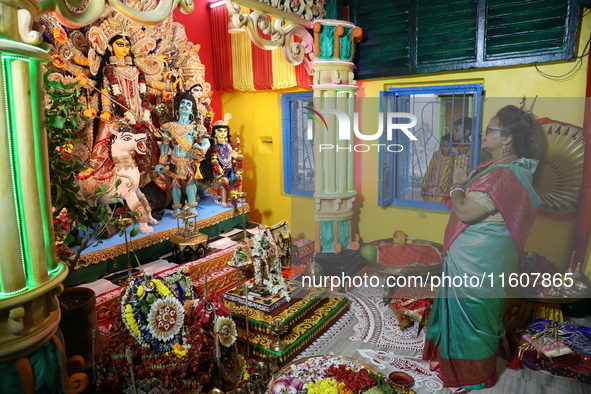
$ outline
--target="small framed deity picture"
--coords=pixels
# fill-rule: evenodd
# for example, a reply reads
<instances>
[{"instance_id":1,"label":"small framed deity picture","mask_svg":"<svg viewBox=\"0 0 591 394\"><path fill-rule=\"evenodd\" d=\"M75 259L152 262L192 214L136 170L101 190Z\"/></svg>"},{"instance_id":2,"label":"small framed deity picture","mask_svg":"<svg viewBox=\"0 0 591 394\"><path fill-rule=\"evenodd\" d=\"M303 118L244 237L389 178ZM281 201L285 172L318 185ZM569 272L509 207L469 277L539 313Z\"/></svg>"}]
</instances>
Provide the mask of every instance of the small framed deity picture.
<instances>
[{"instance_id":1,"label":"small framed deity picture","mask_svg":"<svg viewBox=\"0 0 591 394\"><path fill-rule=\"evenodd\" d=\"M291 264L291 237L289 229L289 225L287 221L284 220L270 227L270 229L273 239L277 246L283 269L289 268Z\"/></svg>"}]
</instances>

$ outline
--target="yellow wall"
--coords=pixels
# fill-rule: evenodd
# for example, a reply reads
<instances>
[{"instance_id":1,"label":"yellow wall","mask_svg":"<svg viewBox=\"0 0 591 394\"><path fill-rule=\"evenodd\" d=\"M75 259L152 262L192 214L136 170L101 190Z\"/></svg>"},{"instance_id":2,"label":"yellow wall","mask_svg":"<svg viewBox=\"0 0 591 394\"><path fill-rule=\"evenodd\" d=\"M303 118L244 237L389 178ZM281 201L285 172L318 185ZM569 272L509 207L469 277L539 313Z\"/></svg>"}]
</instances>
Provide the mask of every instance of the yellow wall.
<instances>
[{"instance_id":1,"label":"yellow wall","mask_svg":"<svg viewBox=\"0 0 591 394\"><path fill-rule=\"evenodd\" d=\"M244 154L243 165L244 170L243 183L243 189L247 194L246 198L251 210L250 216L251 220L268 225L274 224L282 220L287 220L291 222L291 197L283 193L283 163L281 129L281 94L298 90L250 92L243 93L235 92L222 94L223 113L232 113L232 118L229 123L231 128L232 141L236 143L237 133L240 133L240 146Z\"/></svg>"},{"instance_id":2,"label":"yellow wall","mask_svg":"<svg viewBox=\"0 0 591 394\"><path fill-rule=\"evenodd\" d=\"M242 129L245 176L245 185L254 220L269 224L285 219L290 221L294 236L314 239L313 199L301 197L291 198L283 193L281 122L280 95L289 91L249 93L227 93L222 96L224 112L232 112L232 133ZM520 99L526 95L528 107L536 96L543 98L561 98L562 104L572 98L578 98L564 108L555 105L556 101L539 98L533 112L539 117L546 117L582 126L583 120L583 99L585 95L588 57L584 57L580 70L571 80L560 82L544 78L533 65L485 69L360 81L358 97L378 97L380 91L388 86L407 86L461 83L483 83L488 105L483 117L485 126L495 110L506 104L519 105ZM356 158L356 187L359 193L355 207L356 219L354 227L365 241L390 237L395 230L402 229L412 237L441 242L449 213L443 212L393 206L383 209L377 206L377 180L378 166L377 153L357 153ZM526 245L526 250L534 251L565 267L569 262L574 221L562 221L539 216L535 223ZM577 66L576 61L539 64L538 68L545 73L553 75L563 75ZM577 52L579 56L591 33L590 29L591 15L583 20ZM362 114L361 129L376 130L375 116L364 116L364 111L378 111L371 108L364 108L362 101L357 110ZM272 144L261 144L260 137L272 137ZM591 269L591 264L587 264L589 276Z\"/></svg>"}]
</instances>

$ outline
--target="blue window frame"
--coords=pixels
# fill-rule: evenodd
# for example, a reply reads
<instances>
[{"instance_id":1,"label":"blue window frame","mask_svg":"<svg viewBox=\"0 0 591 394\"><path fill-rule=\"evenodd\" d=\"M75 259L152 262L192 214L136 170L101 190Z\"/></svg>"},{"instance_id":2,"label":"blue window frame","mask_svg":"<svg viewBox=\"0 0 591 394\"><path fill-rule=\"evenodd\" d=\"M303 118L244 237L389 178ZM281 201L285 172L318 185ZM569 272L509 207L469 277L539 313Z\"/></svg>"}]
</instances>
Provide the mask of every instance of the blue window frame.
<instances>
[{"instance_id":1,"label":"blue window frame","mask_svg":"<svg viewBox=\"0 0 591 394\"><path fill-rule=\"evenodd\" d=\"M382 112L412 113L417 117L417 123L411 130L418 140L412 141L400 129L393 132L393 141L386 141L386 132L382 135L380 143L399 144L397 149L382 149L379 154L379 167L378 202L380 206L395 205L438 210L446 210L442 197L450 190L453 159L462 154L469 155L473 169L480 161L480 136L483 88L482 84L430 86L398 88L392 87L382 93ZM407 119L400 119L399 123L409 123Z\"/></svg>"},{"instance_id":2,"label":"blue window frame","mask_svg":"<svg viewBox=\"0 0 591 394\"><path fill-rule=\"evenodd\" d=\"M313 107L313 92L306 92L304 93L295 93L285 94L281 96L282 116L283 150L284 174L284 190L286 194L292 194L312 197L314 193L314 163L313 159L314 151L314 141L307 139L308 110L305 109Z\"/></svg>"}]
</instances>

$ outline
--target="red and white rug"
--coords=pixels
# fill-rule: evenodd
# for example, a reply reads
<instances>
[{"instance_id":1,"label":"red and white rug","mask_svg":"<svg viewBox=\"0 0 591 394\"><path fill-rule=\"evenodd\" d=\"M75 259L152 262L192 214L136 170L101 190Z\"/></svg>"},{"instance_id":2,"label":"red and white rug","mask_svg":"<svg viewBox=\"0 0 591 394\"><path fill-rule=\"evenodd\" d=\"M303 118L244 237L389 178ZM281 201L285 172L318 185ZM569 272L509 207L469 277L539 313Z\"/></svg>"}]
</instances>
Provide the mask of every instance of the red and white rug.
<instances>
[{"instance_id":1,"label":"red and white rug","mask_svg":"<svg viewBox=\"0 0 591 394\"><path fill-rule=\"evenodd\" d=\"M407 373L413 377L415 382L412 388L416 391L421 388L421 392L425 390L430 393L437 393L443 389L443 383L438 377L437 373L430 370L428 361L423 361L419 358L409 357L396 355L392 352L387 352L370 349L357 349L358 353L364 358L360 359L371 365L375 366L377 370L398 371L402 371ZM453 394L464 394L471 391L459 388L449 388Z\"/></svg>"},{"instance_id":2,"label":"red and white rug","mask_svg":"<svg viewBox=\"0 0 591 394\"><path fill-rule=\"evenodd\" d=\"M347 294L351 300L351 308L357 321L354 327L355 334L348 339L355 341L374 344L379 347L404 349L408 350L423 351L425 336L425 329L418 333L418 325L414 324L403 331L399 330L399 323L397 318L390 308L383 302L382 289L377 287L369 287L365 288L358 288Z\"/></svg>"}]
</instances>

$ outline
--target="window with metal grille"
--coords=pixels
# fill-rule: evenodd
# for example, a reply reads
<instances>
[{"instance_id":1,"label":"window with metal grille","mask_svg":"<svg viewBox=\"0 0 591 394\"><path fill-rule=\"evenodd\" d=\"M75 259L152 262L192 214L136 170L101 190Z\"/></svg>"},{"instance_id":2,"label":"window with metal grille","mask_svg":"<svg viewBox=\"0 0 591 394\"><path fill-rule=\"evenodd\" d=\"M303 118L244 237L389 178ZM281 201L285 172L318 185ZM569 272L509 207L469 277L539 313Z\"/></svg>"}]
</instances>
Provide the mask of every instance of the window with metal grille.
<instances>
[{"instance_id":1,"label":"window with metal grille","mask_svg":"<svg viewBox=\"0 0 591 394\"><path fill-rule=\"evenodd\" d=\"M304 93L297 93L285 94L281 96L282 113L283 152L284 162L284 193L305 196L313 196L314 192L314 164L313 160L314 148L314 141L307 139L308 108L313 108L313 92L306 92Z\"/></svg>"},{"instance_id":2,"label":"window with metal grille","mask_svg":"<svg viewBox=\"0 0 591 394\"><path fill-rule=\"evenodd\" d=\"M578 0L402 0L398 1L382 0L353 0L349 2L353 22L364 30L364 38L356 52L358 69L356 79L365 79L476 68L493 67L572 59L575 52L580 5Z\"/></svg>"},{"instance_id":3,"label":"window with metal grille","mask_svg":"<svg viewBox=\"0 0 591 394\"><path fill-rule=\"evenodd\" d=\"M483 88L481 84L433 86L410 88L392 88L382 93L382 112L410 113L416 116L418 124L411 130L418 140L412 141L400 129L393 133L393 140L388 143L398 144L398 149L381 150L379 156L379 206L385 206L390 204L430 209L444 210L443 197L450 191L453 162L460 155L470 155L472 169L479 163L480 141L481 109ZM398 122L403 124L409 121L405 119ZM381 142L386 142L384 135Z\"/></svg>"}]
</instances>

